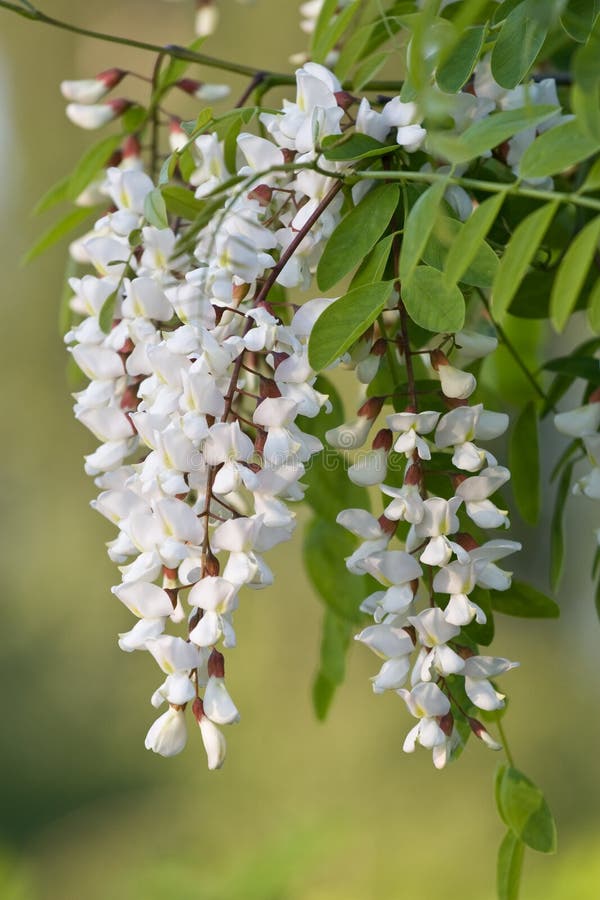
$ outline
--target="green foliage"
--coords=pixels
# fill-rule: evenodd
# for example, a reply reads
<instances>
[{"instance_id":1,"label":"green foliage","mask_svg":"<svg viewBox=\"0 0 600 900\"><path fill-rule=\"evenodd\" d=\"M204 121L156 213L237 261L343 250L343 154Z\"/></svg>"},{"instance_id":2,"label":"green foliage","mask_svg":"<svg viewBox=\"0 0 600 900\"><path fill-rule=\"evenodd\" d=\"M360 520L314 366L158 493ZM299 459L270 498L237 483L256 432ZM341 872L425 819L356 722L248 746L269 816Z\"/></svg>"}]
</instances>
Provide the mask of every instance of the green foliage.
<instances>
[{"instance_id":1,"label":"green foliage","mask_svg":"<svg viewBox=\"0 0 600 900\"><path fill-rule=\"evenodd\" d=\"M532 261L556 210L556 203L548 203L529 215L517 226L508 243L497 272L492 291L492 310L494 317L497 321L502 321L507 310L529 266Z\"/></svg>"},{"instance_id":2,"label":"green foliage","mask_svg":"<svg viewBox=\"0 0 600 900\"><path fill-rule=\"evenodd\" d=\"M447 269L447 258L456 245L461 243L461 236L469 224L471 219L464 224L456 219L447 216L439 215L436 221L423 255L424 261L429 265L440 270ZM486 288L491 288L498 266L498 258L489 245L484 241L478 241L471 238L469 249L467 253L468 263L466 267L462 268L460 280L468 285ZM455 282L447 278L447 270L445 280L447 287L451 287ZM496 201L497 197L491 198Z\"/></svg>"},{"instance_id":3,"label":"green foliage","mask_svg":"<svg viewBox=\"0 0 600 900\"><path fill-rule=\"evenodd\" d=\"M538 442L538 416L536 403L530 400L524 407L515 422L511 434L509 449L509 462L514 498L522 518L531 525L535 525L539 517L541 496L540 491L539 449Z\"/></svg>"},{"instance_id":4,"label":"green foliage","mask_svg":"<svg viewBox=\"0 0 600 900\"><path fill-rule=\"evenodd\" d=\"M446 135L443 131L432 134L430 140L433 149L439 151L452 162L458 164L472 160L525 130L536 126L547 120L558 111L556 107L539 105L498 112L471 125L460 136Z\"/></svg>"},{"instance_id":5,"label":"green foliage","mask_svg":"<svg viewBox=\"0 0 600 900\"><path fill-rule=\"evenodd\" d=\"M342 219L327 242L317 269L317 279L319 287L325 291L334 286L370 252L385 231L396 209L399 198L399 189L397 185L380 185L368 193L364 199Z\"/></svg>"},{"instance_id":6,"label":"green foliage","mask_svg":"<svg viewBox=\"0 0 600 900\"><path fill-rule=\"evenodd\" d=\"M400 259L399 276L404 285L408 282L422 257L430 235L435 223L444 192L447 185L442 181L432 185L423 193L419 197L411 209L406 219Z\"/></svg>"},{"instance_id":7,"label":"green foliage","mask_svg":"<svg viewBox=\"0 0 600 900\"><path fill-rule=\"evenodd\" d=\"M533 64L544 42L548 28L547 16L539 15L536 9L537 0L524 0L511 11L504 21L494 46L491 63L493 77L500 85L508 89L513 88L522 80Z\"/></svg>"},{"instance_id":8,"label":"green foliage","mask_svg":"<svg viewBox=\"0 0 600 900\"><path fill-rule=\"evenodd\" d=\"M144 215L148 223L158 229L164 229L169 227L166 204L163 194L159 188L155 188L146 195L144 202Z\"/></svg>"},{"instance_id":9,"label":"green foliage","mask_svg":"<svg viewBox=\"0 0 600 900\"><path fill-rule=\"evenodd\" d=\"M360 338L382 311L392 290L393 282L382 282L358 286L351 290L341 298L333 302L319 317L312 331L309 343L309 360L312 367L317 371L325 369L334 362Z\"/></svg>"},{"instance_id":10,"label":"green foliage","mask_svg":"<svg viewBox=\"0 0 600 900\"><path fill-rule=\"evenodd\" d=\"M497 775L496 794L498 810L503 820L515 836L530 848L543 853L552 853L556 851L556 827L551 813L542 792L533 782L517 769L509 765L500 767Z\"/></svg>"},{"instance_id":11,"label":"green foliage","mask_svg":"<svg viewBox=\"0 0 600 900\"><path fill-rule=\"evenodd\" d=\"M460 90L468 80L480 54L485 35L485 28L481 26L476 26L465 29L449 57L436 71L436 80L439 87L444 91L454 93Z\"/></svg>"},{"instance_id":12,"label":"green foliage","mask_svg":"<svg viewBox=\"0 0 600 900\"><path fill-rule=\"evenodd\" d=\"M414 271L411 278L402 284L402 299L412 320L421 327L434 332L457 332L463 327L465 316L465 302L460 289L455 285L448 285L441 271L430 266L418 266Z\"/></svg>"},{"instance_id":13,"label":"green foliage","mask_svg":"<svg viewBox=\"0 0 600 900\"><path fill-rule=\"evenodd\" d=\"M519 169L521 175L525 178L539 178L559 173L582 161L598 151L600 147L600 141L583 133L577 120L565 122L539 135L527 149L523 155Z\"/></svg>"},{"instance_id":14,"label":"green foliage","mask_svg":"<svg viewBox=\"0 0 600 900\"><path fill-rule=\"evenodd\" d=\"M497 864L497 886L498 900L518 900L519 894L525 845L510 829L506 834L499 848Z\"/></svg>"},{"instance_id":15,"label":"green foliage","mask_svg":"<svg viewBox=\"0 0 600 900\"><path fill-rule=\"evenodd\" d=\"M22 264L24 265L34 260L76 229L83 223L91 218L98 211L96 207L76 207L60 218L58 222L45 231L41 236L25 254L22 259Z\"/></svg>"},{"instance_id":16,"label":"green foliage","mask_svg":"<svg viewBox=\"0 0 600 900\"><path fill-rule=\"evenodd\" d=\"M569 494L574 463L572 460L565 467L558 482L551 524L550 559L550 578L553 589L557 590L560 583L563 569L565 544L564 537L564 516L567 498Z\"/></svg>"},{"instance_id":17,"label":"green foliage","mask_svg":"<svg viewBox=\"0 0 600 900\"><path fill-rule=\"evenodd\" d=\"M582 229L568 248L561 263L554 281L550 301L550 313L553 326L558 333L563 330L575 306L596 252L600 238L600 216L591 221Z\"/></svg>"},{"instance_id":18,"label":"green foliage","mask_svg":"<svg viewBox=\"0 0 600 900\"><path fill-rule=\"evenodd\" d=\"M491 605L496 612L521 618L559 618L560 610L556 602L531 586L517 580L513 579L511 586L507 591L491 591Z\"/></svg>"},{"instance_id":19,"label":"green foliage","mask_svg":"<svg viewBox=\"0 0 600 900\"><path fill-rule=\"evenodd\" d=\"M505 198L501 192L490 197L478 206L466 222L461 227L451 243L445 262L445 278L448 284L454 284L462 278L483 247L485 239L499 213Z\"/></svg>"}]
</instances>

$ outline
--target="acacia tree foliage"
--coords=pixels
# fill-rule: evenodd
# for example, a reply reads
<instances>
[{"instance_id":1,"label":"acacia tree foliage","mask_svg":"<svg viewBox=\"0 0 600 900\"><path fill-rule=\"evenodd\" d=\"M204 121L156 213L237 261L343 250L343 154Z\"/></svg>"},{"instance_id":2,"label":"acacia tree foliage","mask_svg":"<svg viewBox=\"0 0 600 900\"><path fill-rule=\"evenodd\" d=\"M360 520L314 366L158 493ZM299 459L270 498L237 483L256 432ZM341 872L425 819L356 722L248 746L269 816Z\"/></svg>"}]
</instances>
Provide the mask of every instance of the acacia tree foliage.
<instances>
[{"instance_id":1,"label":"acacia tree foliage","mask_svg":"<svg viewBox=\"0 0 600 900\"><path fill-rule=\"evenodd\" d=\"M515 766L502 729L505 701L494 680L517 664L489 654L496 615L555 619L557 602L495 565L521 545L498 535L510 525L501 494L511 475L515 505L524 522L537 524L540 508L538 422L549 415L570 441L556 465L550 580L556 591L563 567L562 516L570 491L600 499L600 280L600 3L596 0L399 0L313 0L300 8L311 43L295 74L266 72L199 52L216 21L216 6L204 0L197 5L198 38L188 47L155 47L136 39L99 35L50 18L27 2L0 4L27 19L145 49L155 55L147 106L106 96L132 74L114 67L86 81L63 83L69 119L84 128L113 127L39 203L39 213L67 203L69 210L28 253L30 259L85 222L92 229L72 243L62 318L75 364L91 381L76 396L75 414L102 442L85 464L100 490L95 506L120 528L108 551L123 576L114 592L139 620L119 641L122 650L149 650L167 677L151 701L168 709L150 728L145 746L168 757L183 749L190 710L199 726L211 769L223 765L226 744L219 728L240 718L225 685L225 649L235 645L232 615L245 591L273 582L264 553L292 534L294 516L287 504L304 499L313 512L303 538L305 567L325 606L321 657L313 688L315 714L323 719L344 676L346 652L353 635L384 660L372 689L397 692L416 721L403 749L430 748L438 769L457 758L472 735L506 756L496 775L496 806L507 829L498 856L498 897L517 897L524 848L553 853L557 831L542 792ZM520 352L522 333L541 320L561 334L573 314L584 318L591 335L571 352L536 364L539 347ZM207 104L224 98L228 88L189 77L191 67L231 72L249 78L240 102L220 114ZM494 377L493 352L521 375L519 395L506 397ZM197 119L183 122L171 109L181 90L199 100ZM354 379L352 410L345 411L329 373L341 383ZM508 470L487 446L508 429ZM266 105L276 86L290 92L282 108ZM581 396L576 409L559 408L574 385ZM587 471L574 481L575 465L587 459Z\"/></svg>"}]
</instances>

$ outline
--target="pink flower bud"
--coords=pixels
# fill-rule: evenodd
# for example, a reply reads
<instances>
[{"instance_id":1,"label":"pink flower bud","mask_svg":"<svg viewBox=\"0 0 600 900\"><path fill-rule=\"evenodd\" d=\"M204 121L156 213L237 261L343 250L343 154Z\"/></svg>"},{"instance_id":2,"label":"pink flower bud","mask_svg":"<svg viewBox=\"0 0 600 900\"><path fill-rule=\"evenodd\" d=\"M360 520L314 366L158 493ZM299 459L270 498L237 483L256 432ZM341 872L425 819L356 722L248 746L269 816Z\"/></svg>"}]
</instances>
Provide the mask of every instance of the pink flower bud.
<instances>
[{"instance_id":1,"label":"pink flower bud","mask_svg":"<svg viewBox=\"0 0 600 900\"><path fill-rule=\"evenodd\" d=\"M77 126L88 130L92 130L100 128L122 115L132 105L131 101L123 99L115 99L104 104L88 105L77 103L70 103L66 108L66 114L70 121Z\"/></svg>"}]
</instances>

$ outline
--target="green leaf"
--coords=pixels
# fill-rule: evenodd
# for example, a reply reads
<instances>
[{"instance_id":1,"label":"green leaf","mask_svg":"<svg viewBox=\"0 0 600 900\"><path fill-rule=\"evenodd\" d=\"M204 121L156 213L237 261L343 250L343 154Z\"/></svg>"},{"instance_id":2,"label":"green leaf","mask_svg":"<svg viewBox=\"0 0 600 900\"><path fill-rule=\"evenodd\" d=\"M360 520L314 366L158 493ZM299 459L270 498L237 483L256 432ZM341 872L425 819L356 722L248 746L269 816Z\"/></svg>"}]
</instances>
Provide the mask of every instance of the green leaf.
<instances>
[{"instance_id":1,"label":"green leaf","mask_svg":"<svg viewBox=\"0 0 600 900\"><path fill-rule=\"evenodd\" d=\"M569 0L566 7L560 18L561 25L573 40L582 43L586 41L594 23L594 21L600 11L600 2L597 0Z\"/></svg>"},{"instance_id":2,"label":"green leaf","mask_svg":"<svg viewBox=\"0 0 600 900\"><path fill-rule=\"evenodd\" d=\"M356 548L357 542L356 538L334 522L320 517L312 520L306 528L304 542L304 562L311 581L327 607L333 610L336 615L349 622L356 623L361 621L360 605L365 598L365 587L363 579L358 578L347 570L344 561L344 557L350 556Z\"/></svg>"},{"instance_id":3,"label":"green leaf","mask_svg":"<svg viewBox=\"0 0 600 900\"><path fill-rule=\"evenodd\" d=\"M529 585L514 579L510 588L506 591L491 591L491 599L492 607L495 611L503 614L521 618L558 618L560 614L560 609L554 600Z\"/></svg>"},{"instance_id":4,"label":"green leaf","mask_svg":"<svg viewBox=\"0 0 600 900\"><path fill-rule=\"evenodd\" d=\"M564 513L569 494L574 464L574 460L566 465L562 473L557 487L551 524L550 551L550 579L553 590L557 590L561 579L564 560Z\"/></svg>"},{"instance_id":5,"label":"green leaf","mask_svg":"<svg viewBox=\"0 0 600 900\"><path fill-rule=\"evenodd\" d=\"M488 233L499 213L505 196L502 192L490 197L478 206L463 225L450 247L445 264L445 279L448 284L454 284L460 280L476 257L485 240Z\"/></svg>"},{"instance_id":6,"label":"green leaf","mask_svg":"<svg viewBox=\"0 0 600 900\"><path fill-rule=\"evenodd\" d=\"M390 55L390 51L383 51L366 58L362 64L357 67L353 79L353 90L357 91L361 91L370 80L374 78L379 71L386 63Z\"/></svg>"},{"instance_id":7,"label":"green leaf","mask_svg":"<svg viewBox=\"0 0 600 900\"><path fill-rule=\"evenodd\" d=\"M122 135L117 134L108 136L87 150L76 165L69 179L67 199L75 200L97 175L101 172L112 155L122 142Z\"/></svg>"},{"instance_id":8,"label":"green leaf","mask_svg":"<svg viewBox=\"0 0 600 900\"><path fill-rule=\"evenodd\" d=\"M191 61L174 58L170 58L168 63L161 73L159 80L159 88L162 93L167 88L180 79L185 73L191 64ZM198 37L185 48L193 52L197 52L202 46L207 37Z\"/></svg>"},{"instance_id":9,"label":"green leaf","mask_svg":"<svg viewBox=\"0 0 600 900\"><path fill-rule=\"evenodd\" d=\"M166 205L160 188L155 188L146 195L144 202L144 215L146 220L150 225L162 230L169 227Z\"/></svg>"},{"instance_id":10,"label":"green leaf","mask_svg":"<svg viewBox=\"0 0 600 900\"><path fill-rule=\"evenodd\" d=\"M520 887L525 845L510 829L505 836L499 848L497 863L497 894L498 900L518 900Z\"/></svg>"},{"instance_id":11,"label":"green leaf","mask_svg":"<svg viewBox=\"0 0 600 900\"><path fill-rule=\"evenodd\" d=\"M317 320L313 328L309 342L309 361L313 369L318 372L326 368L341 356L369 327L381 312L392 290L392 281L365 285L352 290L326 308Z\"/></svg>"},{"instance_id":12,"label":"green leaf","mask_svg":"<svg viewBox=\"0 0 600 900\"><path fill-rule=\"evenodd\" d=\"M89 207L81 208L78 207L70 211L46 231L42 235L24 255L20 263L24 265L35 259L92 216L97 213L98 207L88 208Z\"/></svg>"},{"instance_id":13,"label":"green leaf","mask_svg":"<svg viewBox=\"0 0 600 900\"><path fill-rule=\"evenodd\" d=\"M383 144L368 135L354 132L350 137L341 141L335 136L336 140L330 143L327 137L323 142L322 149L323 155L326 159L334 161L342 161L366 158L383 155L392 151L395 147Z\"/></svg>"},{"instance_id":14,"label":"green leaf","mask_svg":"<svg viewBox=\"0 0 600 900\"><path fill-rule=\"evenodd\" d=\"M503 773L499 787L500 804L508 824L515 836L532 849L545 853L552 853L556 851L556 827L551 813L540 789L520 771L508 765Z\"/></svg>"},{"instance_id":15,"label":"green leaf","mask_svg":"<svg viewBox=\"0 0 600 900\"><path fill-rule=\"evenodd\" d=\"M395 185L380 185L365 196L362 201L343 218L331 235L325 247L317 268L317 281L320 289L326 291L336 284L367 255L385 231L396 209L399 198L399 187Z\"/></svg>"},{"instance_id":16,"label":"green leaf","mask_svg":"<svg viewBox=\"0 0 600 900\"><path fill-rule=\"evenodd\" d=\"M176 185L168 185L161 188L161 192L165 202L166 208L172 214L190 221L193 221L198 215L204 211L206 205L205 201L196 199L194 193L186 188Z\"/></svg>"},{"instance_id":17,"label":"green leaf","mask_svg":"<svg viewBox=\"0 0 600 900\"><path fill-rule=\"evenodd\" d=\"M491 68L493 77L502 87L510 89L520 83L533 64L545 40L549 23L543 21L543 17L532 15L532 4L526 0L508 15L504 22L492 51Z\"/></svg>"},{"instance_id":18,"label":"green leaf","mask_svg":"<svg viewBox=\"0 0 600 900\"><path fill-rule=\"evenodd\" d=\"M538 433L538 414L535 402L530 401L523 409L515 423L511 433L509 449L509 462L514 497L520 513L525 522L535 526L538 519L540 510L540 479Z\"/></svg>"},{"instance_id":19,"label":"green leaf","mask_svg":"<svg viewBox=\"0 0 600 900\"><path fill-rule=\"evenodd\" d=\"M129 134L133 134L139 131L146 122L148 117L148 110L144 107L138 104L134 104L127 109L121 119L125 132Z\"/></svg>"},{"instance_id":20,"label":"green leaf","mask_svg":"<svg viewBox=\"0 0 600 900\"><path fill-rule=\"evenodd\" d=\"M544 364L543 368L547 370L557 372L560 374L572 376L574 378L581 378L594 384L600 384L600 360L591 356L575 355L566 357L556 358Z\"/></svg>"},{"instance_id":21,"label":"green leaf","mask_svg":"<svg viewBox=\"0 0 600 900\"><path fill-rule=\"evenodd\" d=\"M550 312L552 324L557 332L562 332L574 308L597 249L600 238L600 216L587 224L577 235L568 248L561 263L553 285L550 301Z\"/></svg>"},{"instance_id":22,"label":"green leaf","mask_svg":"<svg viewBox=\"0 0 600 900\"><path fill-rule=\"evenodd\" d=\"M561 172L580 162L599 150L600 143L597 139L584 134L581 130L577 121L570 120L546 131L537 137L524 153L519 166L519 174L525 178L535 178L553 175Z\"/></svg>"},{"instance_id":23,"label":"green leaf","mask_svg":"<svg viewBox=\"0 0 600 900\"><path fill-rule=\"evenodd\" d=\"M386 267L392 248L394 238L393 234L386 236L376 244L372 250L365 258L363 262L359 267L354 276L351 283L351 288L356 288L360 286L380 281L383 279Z\"/></svg>"},{"instance_id":24,"label":"green leaf","mask_svg":"<svg viewBox=\"0 0 600 900\"><path fill-rule=\"evenodd\" d=\"M436 81L441 90L450 93L455 93L460 90L469 78L479 56L485 33L485 26L475 26L465 30L454 47L448 59L436 71Z\"/></svg>"},{"instance_id":25,"label":"green leaf","mask_svg":"<svg viewBox=\"0 0 600 900\"><path fill-rule=\"evenodd\" d=\"M418 266L409 281L402 284L402 298L411 319L418 325L430 331L443 333L460 331L464 324L465 314L465 301L459 288L455 285L449 285L445 282L442 272L429 266Z\"/></svg>"},{"instance_id":26,"label":"green leaf","mask_svg":"<svg viewBox=\"0 0 600 900\"><path fill-rule=\"evenodd\" d=\"M406 220L401 252L399 273L401 281L407 282L421 259L431 232L435 223L444 192L447 186L446 181L440 181L432 185L418 197Z\"/></svg>"},{"instance_id":27,"label":"green leaf","mask_svg":"<svg viewBox=\"0 0 600 900\"><path fill-rule=\"evenodd\" d=\"M460 238L466 225L454 218L439 215L436 221L423 256L424 261L429 265L440 270L444 269L448 255ZM461 281L467 284L487 288L491 288L499 263L498 258L487 242L474 242L474 247L468 248L474 250L474 254L468 266L461 274ZM445 276L444 280L448 287L452 285Z\"/></svg>"},{"instance_id":28,"label":"green leaf","mask_svg":"<svg viewBox=\"0 0 600 900\"><path fill-rule=\"evenodd\" d=\"M510 239L500 263L494 283L492 294L492 311L495 319L501 322L540 244L557 208L556 202L551 202L541 207L529 215L517 226Z\"/></svg>"},{"instance_id":29,"label":"green leaf","mask_svg":"<svg viewBox=\"0 0 600 900\"><path fill-rule=\"evenodd\" d=\"M34 215L38 215L69 199L69 192L70 176L66 176L53 185L40 199L35 206L33 210Z\"/></svg>"},{"instance_id":30,"label":"green leaf","mask_svg":"<svg viewBox=\"0 0 600 900\"><path fill-rule=\"evenodd\" d=\"M443 132L431 133L429 140L432 149L444 155L453 163L462 163L478 157L524 130L537 126L560 111L560 107L531 105L517 109L498 112L474 123L460 136L447 135Z\"/></svg>"},{"instance_id":31,"label":"green leaf","mask_svg":"<svg viewBox=\"0 0 600 900\"><path fill-rule=\"evenodd\" d=\"M600 143L600 80L595 86L593 90L587 91L583 91L577 83L573 85L571 91L571 107L576 117L579 128L588 138L593 139Z\"/></svg>"},{"instance_id":32,"label":"green leaf","mask_svg":"<svg viewBox=\"0 0 600 900\"><path fill-rule=\"evenodd\" d=\"M313 703L316 715L319 720L325 719L332 701L336 688L343 682L345 674L345 657L351 642L353 627L327 609L323 620L320 656L320 667L315 678L312 691Z\"/></svg>"},{"instance_id":33,"label":"green leaf","mask_svg":"<svg viewBox=\"0 0 600 900\"><path fill-rule=\"evenodd\" d=\"M109 334L111 330L113 321L116 302L119 292L117 288L107 297L103 304L99 314L99 323L100 327L104 333Z\"/></svg>"},{"instance_id":34,"label":"green leaf","mask_svg":"<svg viewBox=\"0 0 600 900\"><path fill-rule=\"evenodd\" d=\"M588 302L587 313L588 322L593 332L600 335L600 279L598 279L595 284L593 289L589 296Z\"/></svg>"}]
</instances>

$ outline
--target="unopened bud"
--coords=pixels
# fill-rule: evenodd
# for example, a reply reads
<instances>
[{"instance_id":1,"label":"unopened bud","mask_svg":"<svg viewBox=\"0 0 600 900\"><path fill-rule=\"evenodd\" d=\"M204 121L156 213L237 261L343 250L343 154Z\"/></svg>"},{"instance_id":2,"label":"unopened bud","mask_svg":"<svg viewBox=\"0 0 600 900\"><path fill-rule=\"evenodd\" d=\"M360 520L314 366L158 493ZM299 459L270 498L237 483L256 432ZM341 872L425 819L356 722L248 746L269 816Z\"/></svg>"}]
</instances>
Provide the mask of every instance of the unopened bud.
<instances>
[{"instance_id":1,"label":"unopened bud","mask_svg":"<svg viewBox=\"0 0 600 900\"><path fill-rule=\"evenodd\" d=\"M241 283L233 285L232 290L232 299L237 302L243 301L247 295L250 288L250 285L246 283Z\"/></svg>"},{"instance_id":2,"label":"unopened bud","mask_svg":"<svg viewBox=\"0 0 600 900\"><path fill-rule=\"evenodd\" d=\"M214 577L219 575L220 569L220 564L218 558L209 550L208 550L204 560L204 572L205 576Z\"/></svg>"},{"instance_id":3,"label":"unopened bud","mask_svg":"<svg viewBox=\"0 0 600 900\"><path fill-rule=\"evenodd\" d=\"M342 90L334 93L335 98L338 106L339 107L346 111L356 102L356 98L346 91Z\"/></svg>"},{"instance_id":4,"label":"unopened bud","mask_svg":"<svg viewBox=\"0 0 600 900\"><path fill-rule=\"evenodd\" d=\"M463 532L458 532L454 537L454 541L459 544L462 548L468 552L470 552L478 548L479 546L478 542L469 533Z\"/></svg>"},{"instance_id":5,"label":"unopened bud","mask_svg":"<svg viewBox=\"0 0 600 900\"><path fill-rule=\"evenodd\" d=\"M475 735L491 749L497 751L502 749L502 745L494 740L482 723L473 718L469 718L468 720L470 728Z\"/></svg>"},{"instance_id":6,"label":"unopened bud","mask_svg":"<svg viewBox=\"0 0 600 900\"><path fill-rule=\"evenodd\" d=\"M87 105L97 103L124 78L127 72L118 68L111 68L90 79L63 81L59 87L64 98L75 103Z\"/></svg>"},{"instance_id":7,"label":"unopened bud","mask_svg":"<svg viewBox=\"0 0 600 900\"><path fill-rule=\"evenodd\" d=\"M211 84L202 82L188 78L183 78L176 82L175 86L197 99L208 102L216 102L229 96L230 90L229 86L224 84Z\"/></svg>"},{"instance_id":8,"label":"unopened bud","mask_svg":"<svg viewBox=\"0 0 600 900\"><path fill-rule=\"evenodd\" d=\"M357 414L358 416L373 420L378 416L382 409L384 404L384 399L379 397L371 397L358 409Z\"/></svg>"},{"instance_id":9,"label":"unopened bud","mask_svg":"<svg viewBox=\"0 0 600 900\"><path fill-rule=\"evenodd\" d=\"M216 648L213 648L207 663L208 675L220 678L223 678L225 674L224 657Z\"/></svg>"},{"instance_id":10,"label":"unopened bud","mask_svg":"<svg viewBox=\"0 0 600 900\"><path fill-rule=\"evenodd\" d=\"M420 463L415 462L406 469L404 480L404 484L409 485L416 486L420 484L422 480L422 469Z\"/></svg>"},{"instance_id":11,"label":"unopened bud","mask_svg":"<svg viewBox=\"0 0 600 900\"><path fill-rule=\"evenodd\" d=\"M89 105L77 103L71 103L66 106L66 114L70 121L77 126L87 130L93 130L102 127L120 116L128 109L132 106L132 102L122 98L109 101L103 104Z\"/></svg>"},{"instance_id":12,"label":"unopened bud","mask_svg":"<svg viewBox=\"0 0 600 900\"><path fill-rule=\"evenodd\" d=\"M440 727L446 736L449 737L452 733L454 722L454 718L451 711L448 711L446 714L438 718L438 722Z\"/></svg>"},{"instance_id":13,"label":"unopened bud","mask_svg":"<svg viewBox=\"0 0 600 900\"><path fill-rule=\"evenodd\" d=\"M393 442L393 433L390 429L384 428L377 433L372 443L372 450L378 450L383 449L387 454L391 449Z\"/></svg>"},{"instance_id":14,"label":"unopened bud","mask_svg":"<svg viewBox=\"0 0 600 900\"><path fill-rule=\"evenodd\" d=\"M398 522L388 519L383 513L378 519L378 523L383 532L388 535L393 535L398 527Z\"/></svg>"},{"instance_id":15,"label":"unopened bud","mask_svg":"<svg viewBox=\"0 0 600 900\"><path fill-rule=\"evenodd\" d=\"M371 354L379 357L383 357L386 353L387 349L387 341L383 338L379 338L373 345L370 350Z\"/></svg>"},{"instance_id":16,"label":"unopened bud","mask_svg":"<svg viewBox=\"0 0 600 900\"><path fill-rule=\"evenodd\" d=\"M195 31L198 36L203 37L211 35L215 30L218 23L218 11L213 0L196 0L196 8Z\"/></svg>"},{"instance_id":17,"label":"unopened bud","mask_svg":"<svg viewBox=\"0 0 600 900\"><path fill-rule=\"evenodd\" d=\"M204 708L203 703L201 699L197 697L194 701L192 705L192 712L196 720L199 724L201 720L204 716Z\"/></svg>"},{"instance_id":18,"label":"unopened bud","mask_svg":"<svg viewBox=\"0 0 600 900\"><path fill-rule=\"evenodd\" d=\"M269 186L265 184L259 184L248 193L248 199L257 200L261 206L265 207L268 206L271 201L273 193L273 189Z\"/></svg>"},{"instance_id":19,"label":"unopened bud","mask_svg":"<svg viewBox=\"0 0 600 900\"><path fill-rule=\"evenodd\" d=\"M445 366L450 364L445 354L439 349L435 349L430 352L430 357L432 366L437 372L441 366Z\"/></svg>"},{"instance_id":20,"label":"unopened bud","mask_svg":"<svg viewBox=\"0 0 600 900\"><path fill-rule=\"evenodd\" d=\"M142 150L140 141L135 135L128 135L125 139L122 146L122 154L124 159L139 159L141 156Z\"/></svg>"}]
</instances>

